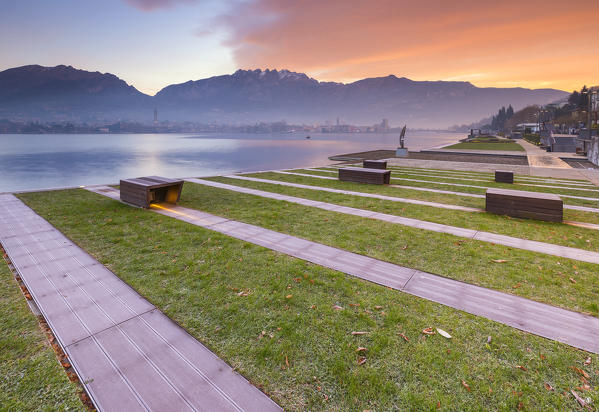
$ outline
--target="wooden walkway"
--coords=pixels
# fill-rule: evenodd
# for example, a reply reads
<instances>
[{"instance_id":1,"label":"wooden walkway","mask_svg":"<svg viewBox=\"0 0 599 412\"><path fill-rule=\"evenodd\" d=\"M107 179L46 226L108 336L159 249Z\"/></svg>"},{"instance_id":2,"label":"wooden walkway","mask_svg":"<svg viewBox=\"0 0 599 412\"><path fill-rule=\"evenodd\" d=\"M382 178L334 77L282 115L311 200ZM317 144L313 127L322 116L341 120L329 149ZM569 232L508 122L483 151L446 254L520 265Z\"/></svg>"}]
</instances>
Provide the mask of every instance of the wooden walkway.
<instances>
[{"instance_id":1,"label":"wooden walkway","mask_svg":"<svg viewBox=\"0 0 599 412\"><path fill-rule=\"evenodd\" d=\"M101 411L157 411L172 410L206 411L281 410L276 404L210 351L92 257L77 246L13 195L0 195L0 242L64 351L97 409Z\"/></svg>"},{"instance_id":2,"label":"wooden walkway","mask_svg":"<svg viewBox=\"0 0 599 412\"><path fill-rule=\"evenodd\" d=\"M425 188L421 187L390 184L389 187L394 187L404 189L430 192L480 198L485 198L485 195L461 192L448 191L444 190L429 188ZM322 179L339 181L336 177L316 175L312 174L301 173L282 171L271 171L275 173ZM454 184L443 182L438 182L410 179L396 179L399 180L409 180L419 182L434 184L449 185L484 189L488 189L489 187L467 185L461 184ZM584 206L568 205L564 204L564 209L569 209L599 213L599 208L586 207ZM599 202L599 198L592 198L564 195L559 194L557 196L574 198L586 200L597 201Z\"/></svg>"},{"instance_id":3,"label":"wooden walkway","mask_svg":"<svg viewBox=\"0 0 599 412\"><path fill-rule=\"evenodd\" d=\"M385 286L470 313L490 319L509 326L595 353L599 353L599 318L586 315L504 293L460 282L417 270L404 267L253 225L232 220L200 211L179 206L159 206L150 209L155 212L298 258ZM109 187L88 187L87 190L119 200L119 191Z\"/></svg>"},{"instance_id":4,"label":"wooden walkway","mask_svg":"<svg viewBox=\"0 0 599 412\"><path fill-rule=\"evenodd\" d=\"M581 249L524 239L498 234L436 223L366 210L290 196L211 181L200 179L192 178L185 180L190 182L218 188L270 198L341 213L374 219L424 230L453 235L534 252L592 263L599 264L599 252L588 251Z\"/></svg>"}]
</instances>

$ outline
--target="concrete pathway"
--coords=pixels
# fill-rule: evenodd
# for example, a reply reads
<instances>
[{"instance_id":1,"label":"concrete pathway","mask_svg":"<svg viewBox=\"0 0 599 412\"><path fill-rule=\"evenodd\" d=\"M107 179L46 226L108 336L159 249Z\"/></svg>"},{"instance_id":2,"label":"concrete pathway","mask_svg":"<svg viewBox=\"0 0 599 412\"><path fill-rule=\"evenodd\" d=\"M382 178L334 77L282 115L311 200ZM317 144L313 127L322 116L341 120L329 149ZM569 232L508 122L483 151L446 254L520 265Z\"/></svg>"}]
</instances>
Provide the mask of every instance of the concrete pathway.
<instances>
[{"instance_id":1,"label":"concrete pathway","mask_svg":"<svg viewBox=\"0 0 599 412\"><path fill-rule=\"evenodd\" d=\"M597 186L590 182L583 181L577 182L562 180L549 179L514 176L516 186L517 185L546 187L577 190L581 187L598 191ZM457 179L469 181L490 182L494 182L494 175L484 176L471 174L446 172L423 170L405 169L394 167L389 167L388 170L396 173L439 178L448 179ZM319 168L307 168L303 170L310 170L335 173L342 167L327 166ZM538 185L541 183L548 184L555 184L563 186L550 186ZM360 164L356 167L362 167Z\"/></svg>"},{"instance_id":2,"label":"concrete pathway","mask_svg":"<svg viewBox=\"0 0 599 412\"><path fill-rule=\"evenodd\" d=\"M599 319L594 317L567 310L508 294L472 285L386 262L256 226L224 218L196 210L172 205L153 206L152 211L239 239L372 282L480 316L538 335L595 353L599 353ZM116 199L119 197L119 191L109 187L94 187L85 189Z\"/></svg>"},{"instance_id":3,"label":"concrete pathway","mask_svg":"<svg viewBox=\"0 0 599 412\"><path fill-rule=\"evenodd\" d=\"M592 263L599 264L599 253L570 247L512 237L510 236L452 226L393 215L376 212L328 203L279 194L200 179L191 178L185 180L190 182L223 189L284 201L341 213L374 219L405 226L463 237L472 239L545 254Z\"/></svg>"},{"instance_id":4,"label":"concrete pathway","mask_svg":"<svg viewBox=\"0 0 599 412\"><path fill-rule=\"evenodd\" d=\"M518 142L526 151L526 152L530 168L548 168L571 169L571 166L552 153L541 149L537 146L530 143L525 140L519 140Z\"/></svg>"},{"instance_id":5,"label":"concrete pathway","mask_svg":"<svg viewBox=\"0 0 599 412\"><path fill-rule=\"evenodd\" d=\"M206 411L281 410L276 404L121 280L14 196L0 195L0 242L64 351L98 411L165 411Z\"/></svg>"},{"instance_id":6,"label":"concrete pathway","mask_svg":"<svg viewBox=\"0 0 599 412\"><path fill-rule=\"evenodd\" d=\"M461 187L465 187L483 189L487 189L490 187L456 183L442 182L424 180L407 178L393 178L392 176L391 180L399 180L423 183L443 185ZM338 178L336 177L323 176L311 174L281 171L272 171L276 173L293 175L325 179L334 180L338 180ZM561 197L580 199L583 200L598 201L599 203L599 198L594 198L578 196L561 194L556 194ZM414 188L411 186L402 186L405 188L410 189ZM392 185L390 186L403 187L396 185Z\"/></svg>"},{"instance_id":7,"label":"concrete pathway","mask_svg":"<svg viewBox=\"0 0 599 412\"><path fill-rule=\"evenodd\" d=\"M380 195L371 193L342 190L318 186L313 186L294 183L235 175L227 175L226 178L250 181L298 188L319 191L343 194L347 195L371 198L405 203L422 205L431 207L479 213L485 212L485 209L433 202L423 201ZM575 226L595 230L599 230L599 224L594 224L585 222L567 221L562 221L563 224ZM185 180L193 182L193 177Z\"/></svg>"}]
</instances>

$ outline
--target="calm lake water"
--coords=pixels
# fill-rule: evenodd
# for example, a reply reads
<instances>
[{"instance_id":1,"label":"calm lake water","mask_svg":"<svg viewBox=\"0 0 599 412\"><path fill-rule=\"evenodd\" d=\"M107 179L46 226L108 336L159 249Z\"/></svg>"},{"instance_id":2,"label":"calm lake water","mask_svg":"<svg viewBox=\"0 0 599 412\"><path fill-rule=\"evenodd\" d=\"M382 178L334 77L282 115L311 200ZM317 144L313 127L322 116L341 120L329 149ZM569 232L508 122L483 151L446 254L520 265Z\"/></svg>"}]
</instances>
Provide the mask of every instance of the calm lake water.
<instances>
[{"instance_id":1,"label":"calm lake water","mask_svg":"<svg viewBox=\"0 0 599 412\"><path fill-rule=\"evenodd\" d=\"M149 175L159 175L170 177L206 176L234 172L315 166L330 163L327 156L377 149L396 149L398 142L398 134L311 134L311 139L306 139L304 133L287 134L150 134L36 135L0 134L0 192L109 183L116 183L119 179ZM413 150L429 148L456 141L465 136L455 133L409 132L406 138L406 146Z\"/></svg>"}]
</instances>

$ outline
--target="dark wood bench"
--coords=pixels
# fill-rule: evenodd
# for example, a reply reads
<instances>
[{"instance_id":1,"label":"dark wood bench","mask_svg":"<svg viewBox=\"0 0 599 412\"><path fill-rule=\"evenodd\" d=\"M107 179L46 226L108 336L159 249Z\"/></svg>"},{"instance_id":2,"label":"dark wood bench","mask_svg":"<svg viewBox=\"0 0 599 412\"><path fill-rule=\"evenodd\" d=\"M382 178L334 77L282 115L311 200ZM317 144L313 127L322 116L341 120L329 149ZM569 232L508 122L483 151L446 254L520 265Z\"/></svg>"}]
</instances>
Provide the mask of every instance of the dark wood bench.
<instances>
[{"instance_id":1,"label":"dark wood bench","mask_svg":"<svg viewBox=\"0 0 599 412\"><path fill-rule=\"evenodd\" d=\"M514 179L513 172L509 171L503 171L497 170L499 171L495 171L495 182L506 183L513 183Z\"/></svg>"},{"instance_id":2,"label":"dark wood bench","mask_svg":"<svg viewBox=\"0 0 599 412\"><path fill-rule=\"evenodd\" d=\"M387 161L379 160L363 160L363 168L382 169L387 169Z\"/></svg>"},{"instance_id":3,"label":"dark wood bench","mask_svg":"<svg viewBox=\"0 0 599 412\"><path fill-rule=\"evenodd\" d=\"M530 192L505 189L490 188L486 192L486 211L497 214L507 215L512 217L525 218L556 222L562 222L563 218L563 201L558 195L546 193Z\"/></svg>"},{"instance_id":4,"label":"dark wood bench","mask_svg":"<svg viewBox=\"0 0 599 412\"><path fill-rule=\"evenodd\" d=\"M339 169L339 180L344 181L348 181L364 183L379 184L389 184L390 180L390 171L388 170L375 169L352 167Z\"/></svg>"},{"instance_id":5,"label":"dark wood bench","mask_svg":"<svg viewBox=\"0 0 599 412\"><path fill-rule=\"evenodd\" d=\"M143 177L123 180L120 180L120 199L124 202L140 207L149 208L151 203L178 203L183 184L183 180L170 179L158 176Z\"/></svg>"}]
</instances>

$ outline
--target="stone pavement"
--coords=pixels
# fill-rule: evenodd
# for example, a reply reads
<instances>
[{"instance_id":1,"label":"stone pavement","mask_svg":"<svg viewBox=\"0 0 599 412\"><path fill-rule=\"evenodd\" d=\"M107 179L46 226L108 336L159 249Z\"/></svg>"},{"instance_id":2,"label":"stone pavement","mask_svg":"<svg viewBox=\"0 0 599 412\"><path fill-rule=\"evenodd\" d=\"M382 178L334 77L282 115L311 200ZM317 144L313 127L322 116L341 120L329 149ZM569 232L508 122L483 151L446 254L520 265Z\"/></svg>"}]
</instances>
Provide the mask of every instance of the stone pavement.
<instances>
[{"instance_id":1,"label":"stone pavement","mask_svg":"<svg viewBox=\"0 0 599 412\"><path fill-rule=\"evenodd\" d=\"M575 248L524 239L498 234L436 223L360 209L290 196L200 179L192 178L185 180L190 182L223 189L289 202L336 212L379 220L391 223L439 233L444 233L472 239L545 254L592 263L599 264L599 253Z\"/></svg>"},{"instance_id":2,"label":"stone pavement","mask_svg":"<svg viewBox=\"0 0 599 412\"><path fill-rule=\"evenodd\" d=\"M258 410L277 411L281 409L275 403L121 280L86 252L78 247L51 225L13 195L0 195L0 241L9 258L64 351L97 410L102 411L147 411L151 410L228 411Z\"/></svg>"},{"instance_id":3,"label":"stone pavement","mask_svg":"<svg viewBox=\"0 0 599 412\"><path fill-rule=\"evenodd\" d=\"M404 267L260 227L224 218L196 210L174 205L158 205L151 208L155 212L177 219L301 259L369 281L486 318L535 334L595 353L599 353L599 319L594 317L571 311L508 294L460 282L417 270ZM119 192L114 188L97 186L86 189L115 199L119 199Z\"/></svg>"}]
</instances>

